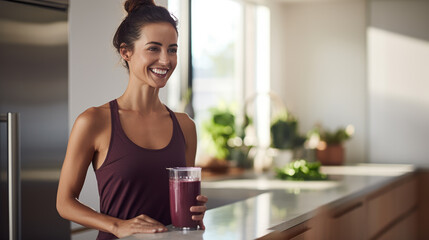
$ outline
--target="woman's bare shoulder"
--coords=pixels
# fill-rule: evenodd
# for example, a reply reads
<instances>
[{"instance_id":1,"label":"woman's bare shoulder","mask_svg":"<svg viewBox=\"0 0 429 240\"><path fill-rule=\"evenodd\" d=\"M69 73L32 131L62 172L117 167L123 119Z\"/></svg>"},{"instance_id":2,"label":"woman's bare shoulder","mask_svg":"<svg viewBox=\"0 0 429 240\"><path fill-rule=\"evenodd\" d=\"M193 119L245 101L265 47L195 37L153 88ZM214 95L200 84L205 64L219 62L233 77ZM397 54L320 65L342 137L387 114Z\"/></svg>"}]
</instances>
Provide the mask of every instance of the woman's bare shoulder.
<instances>
[{"instance_id":1,"label":"woman's bare shoulder","mask_svg":"<svg viewBox=\"0 0 429 240\"><path fill-rule=\"evenodd\" d=\"M195 124L193 120L191 119L187 113L179 112L174 112L177 119L182 128L186 128L187 129L192 128L190 129L195 129Z\"/></svg>"},{"instance_id":2,"label":"woman's bare shoulder","mask_svg":"<svg viewBox=\"0 0 429 240\"><path fill-rule=\"evenodd\" d=\"M102 128L107 124L109 124L110 118L110 108L108 103L107 103L100 106L88 108L83 112L76 118L75 125L81 127L86 128L90 128L94 130Z\"/></svg>"},{"instance_id":3,"label":"woman's bare shoulder","mask_svg":"<svg viewBox=\"0 0 429 240\"><path fill-rule=\"evenodd\" d=\"M190 118L188 114L175 112L175 115L179 123L179 124L184 136L186 144L186 165L189 166L194 166L195 164L195 159L197 143L197 138L196 127L194 121Z\"/></svg>"},{"instance_id":4,"label":"woman's bare shoulder","mask_svg":"<svg viewBox=\"0 0 429 240\"><path fill-rule=\"evenodd\" d=\"M190 118L188 114L179 112L175 112L175 115L179 123L180 127L182 131L185 136L186 142L191 141L196 138L196 129L195 122Z\"/></svg>"}]
</instances>

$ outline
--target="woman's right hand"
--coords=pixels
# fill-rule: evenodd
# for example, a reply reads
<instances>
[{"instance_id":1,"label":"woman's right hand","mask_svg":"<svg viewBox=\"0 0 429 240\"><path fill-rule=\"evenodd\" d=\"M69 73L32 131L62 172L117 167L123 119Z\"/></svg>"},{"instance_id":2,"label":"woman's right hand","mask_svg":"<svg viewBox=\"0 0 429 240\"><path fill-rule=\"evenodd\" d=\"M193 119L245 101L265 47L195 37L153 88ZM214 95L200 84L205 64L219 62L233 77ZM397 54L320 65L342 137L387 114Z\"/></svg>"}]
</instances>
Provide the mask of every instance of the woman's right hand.
<instances>
[{"instance_id":1,"label":"woman's right hand","mask_svg":"<svg viewBox=\"0 0 429 240\"><path fill-rule=\"evenodd\" d=\"M164 225L157 221L143 214L128 220L121 220L116 223L112 232L116 236L119 238L126 237L138 233L156 233L168 231L168 230Z\"/></svg>"}]
</instances>

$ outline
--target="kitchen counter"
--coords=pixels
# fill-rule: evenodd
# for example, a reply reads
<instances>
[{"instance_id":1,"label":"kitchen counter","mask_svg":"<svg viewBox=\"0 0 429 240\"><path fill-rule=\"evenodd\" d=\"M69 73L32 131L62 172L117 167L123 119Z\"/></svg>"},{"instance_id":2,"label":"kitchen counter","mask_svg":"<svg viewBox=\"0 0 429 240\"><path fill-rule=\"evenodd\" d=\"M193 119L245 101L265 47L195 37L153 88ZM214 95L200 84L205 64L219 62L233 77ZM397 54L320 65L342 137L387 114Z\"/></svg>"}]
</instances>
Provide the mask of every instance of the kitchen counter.
<instances>
[{"instance_id":1,"label":"kitchen counter","mask_svg":"<svg viewBox=\"0 0 429 240\"><path fill-rule=\"evenodd\" d=\"M169 226L170 231L165 233L151 234L137 234L123 239L208 239L253 239L264 236L274 231L284 231L315 216L317 209L324 207L334 208L349 200L376 190L392 182L411 174L416 170L410 165L387 165L365 164L364 165L329 167L322 167L321 171L328 174L329 181L286 181L274 179L270 174L248 179L233 179L218 181L202 181L202 193L209 197L209 202L213 200L222 206L211 209L206 212L205 220L206 230L190 231L185 232L176 231Z\"/></svg>"}]
</instances>

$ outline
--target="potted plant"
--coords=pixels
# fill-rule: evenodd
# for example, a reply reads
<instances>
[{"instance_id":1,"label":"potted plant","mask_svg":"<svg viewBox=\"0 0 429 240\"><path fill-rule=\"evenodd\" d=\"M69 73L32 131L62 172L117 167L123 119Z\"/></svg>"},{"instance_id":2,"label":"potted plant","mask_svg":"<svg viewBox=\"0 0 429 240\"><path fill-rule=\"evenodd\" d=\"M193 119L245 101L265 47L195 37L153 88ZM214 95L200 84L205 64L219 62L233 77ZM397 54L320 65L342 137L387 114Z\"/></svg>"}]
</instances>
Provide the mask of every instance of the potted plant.
<instances>
[{"instance_id":1,"label":"potted plant","mask_svg":"<svg viewBox=\"0 0 429 240\"><path fill-rule=\"evenodd\" d=\"M298 123L297 119L290 114L284 113L275 118L270 128L271 136L271 146L277 150L277 153L274 159L274 165L277 167L282 167L293 160L296 150L302 147L306 139L306 138L300 135L298 131Z\"/></svg>"},{"instance_id":2,"label":"potted plant","mask_svg":"<svg viewBox=\"0 0 429 240\"><path fill-rule=\"evenodd\" d=\"M245 122L242 126L237 126L235 114L233 112L230 108L222 105L218 107L214 107L210 109L210 117L202 123L202 133L203 141L205 141L205 150L208 154L210 156L204 167L207 169L214 171L225 171L229 166L231 161L234 161L236 166L241 167L249 167L250 162L247 158L247 155L251 146L245 146L243 141L244 137L244 130L250 122L250 118L246 117Z\"/></svg>"},{"instance_id":3,"label":"potted plant","mask_svg":"<svg viewBox=\"0 0 429 240\"><path fill-rule=\"evenodd\" d=\"M310 134L314 136L319 139L319 140L316 146L316 154L317 160L321 162L322 165L342 165L344 162L345 150L343 144L346 140L350 139L354 133L354 128L351 124L346 127L340 127L333 131L323 129L320 125L315 127Z\"/></svg>"}]
</instances>

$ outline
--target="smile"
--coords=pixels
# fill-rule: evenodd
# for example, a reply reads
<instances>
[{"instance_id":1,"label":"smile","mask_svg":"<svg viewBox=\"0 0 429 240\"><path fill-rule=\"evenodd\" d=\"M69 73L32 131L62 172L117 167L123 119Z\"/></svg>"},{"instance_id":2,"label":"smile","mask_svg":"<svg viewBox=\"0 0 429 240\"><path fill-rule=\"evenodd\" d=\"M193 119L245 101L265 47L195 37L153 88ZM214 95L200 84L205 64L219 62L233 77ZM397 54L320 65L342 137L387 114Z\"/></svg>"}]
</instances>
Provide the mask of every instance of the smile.
<instances>
[{"instance_id":1,"label":"smile","mask_svg":"<svg viewBox=\"0 0 429 240\"><path fill-rule=\"evenodd\" d=\"M165 75L168 71L168 69L162 69L152 68L150 69L151 71L152 72L159 75Z\"/></svg>"}]
</instances>

